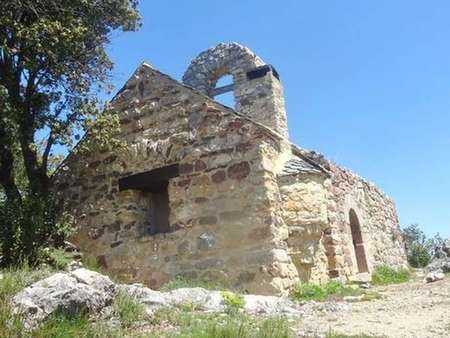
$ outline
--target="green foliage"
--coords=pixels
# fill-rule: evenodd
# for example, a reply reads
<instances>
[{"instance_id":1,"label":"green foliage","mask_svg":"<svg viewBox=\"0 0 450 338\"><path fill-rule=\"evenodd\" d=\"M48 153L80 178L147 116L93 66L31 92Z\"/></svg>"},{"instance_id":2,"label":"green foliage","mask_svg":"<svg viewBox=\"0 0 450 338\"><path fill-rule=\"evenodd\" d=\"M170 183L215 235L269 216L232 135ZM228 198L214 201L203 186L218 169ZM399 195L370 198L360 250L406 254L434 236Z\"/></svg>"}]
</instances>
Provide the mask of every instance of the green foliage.
<instances>
[{"instance_id":1,"label":"green foliage","mask_svg":"<svg viewBox=\"0 0 450 338\"><path fill-rule=\"evenodd\" d=\"M43 0L37 2L4 0L0 4L1 13L0 22L0 104L2 115L2 122L0 126L0 134L5 138L8 154L0 151L0 155L8 155L19 139L23 154L23 159L31 186L39 180L33 191L37 193L46 181L47 159L53 145L71 146L77 138L76 134L90 126L99 114L98 103L94 95L100 88L107 87L108 75L112 67L112 63L105 50L110 40L111 32L115 30L132 31L139 27L140 20L137 8L137 0L120 0L98 1L73 0L69 1ZM37 155L37 149L34 138L36 132L45 128L50 131L45 141L45 149L40 161ZM96 132L100 132L100 139L104 136L105 128L97 128ZM100 125L105 126L105 118L99 115Z\"/></svg>"},{"instance_id":2,"label":"green foliage","mask_svg":"<svg viewBox=\"0 0 450 338\"><path fill-rule=\"evenodd\" d=\"M222 291L221 294L222 297L226 306L229 311L230 312L237 311L245 306L245 300L243 296L229 291Z\"/></svg>"},{"instance_id":3,"label":"green foliage","mask_svg":"<svg viewBox=\"0 0 450 338\"><path fill-rule=\"evenodd\" d=\"M387 266L383 265L376 267L372 274L372 281L374 285L380 285L397 284L406 282L411 279L411 274L410 270L406 269L399 269L397 270Z\"/></svg>"},{"instance_id":4,"label":"green foliage","mask_svg":"<svg viewBox=\"0 0 450 338\"><path fill-rule=\"evenodd\" d=\"M79 153L87 154L93 152L103 152L113 150L117 150L123 146L122 142L113 136L117 135L120 131L120 124L118 115L111 111L107 110L100 114L91 114L90 116L86 116L84 123L84 130L88 130L84 138L74 150Z\"/></svg>"},{"instance_id":5,"label":"green foliage","mask_svg":"<svg viewBox=\"0 0 450 338\"><path fill-rule=\"evenodd\" d=\"M425 246L418 243L412 243L408 249L407 254L408 263L409 263L411 267L417 268L421 268L426 266L430 263L431 259L432 258L428 248Z\"/></svg>"},{"instance_id":6,"label":"green foliage","mask_svg":"<svg viewBox=\"0 0 450 338\"><path fill-rule=\"evenodd\" d=\"M44 255L47 256L46 259L52 267L53 267L57 270L65 270L72 259L67 255L63 249L49 248L47 249L49 250L42 250L44 251ZM46 258L42 258L43 261Z\"/></svg>"},{"instance_id":7,"label":"green foliage","mask_svg":"<svg viewBox=\"0 0 450 338\"><path fill-rule=\"evenodd\" d=\"M330 281L324 284L306 283L299 283L295 285L291 295L292 298L298 301L307 301L309 300L322 301L326 300L330 298L342 298L346 296L358 296L363 294L362 290L356 287L349 286L337 281Z\"/></svg>"},{"instance_id":8,"label":"green foliage","mask_svg":"<svg viewBox=\"0 0 450 338\"><path fill-rule=\"evenodd\" d=\"M32 265L38 263L42 253L43 248L51 246L57 247L62 244L65 238L74 232L74 228L70 226L68 218L60 217L55 201L52 197L44 198L31 195L26 195L21 201L8 199L0 200L0 266L4 267L14 265L19 265L25 261Z\"/></svg>"},{"instance_id":9,"label":"green foliage","mask_svg":"<svg viewBox=\"0 0 450 338\"><path fill-rule=\"evenodd\" d=\"M56 217L56 209L48 197L53 190L55 182L55 170L58 166L53 150L55 146L70 151L80 136L88 132L89 136L77 150L88 151L107 150L118 146L114 138L119 126L118 117L102 107L102 103L97 100L98 92L109 88L108 77L113 64L105 51L114 30L132 31L138 29L140 18L137 10L138 0L87 1L83 0L50 0L28 1L2 0L0 4L0 106L0 191L1 205L0 224L1 266L16 264L24 260L36 262L40 248L57 239L61 231L65 231Z\"/></svg>"},{"instance_id":10,"label":"green foliage","mask_svg":"<svg viewBox=\"0 0 450 338\"><path fill-rule=\"evenodd\" d=\"M402 230L403 237L404 239L408 262L412 267L417 268L425 267L430 262L434 248L435 241L426 238L426 236L418 224L412 224Z\"/></svg>"},{"instance_id":11,"label":"green foliage","mask_svg":"<svg viewBox=\"0 0 450 338\"><path fill-rule=\"evenodd\" d=\"M120 319L122 326L126 328L132 326L136 322L141 321L147 318L145 307L141 304L135 301L132 297L125 293L119 292L114 301L114 310L118 315Z\"/></svg>"}]
</instances>

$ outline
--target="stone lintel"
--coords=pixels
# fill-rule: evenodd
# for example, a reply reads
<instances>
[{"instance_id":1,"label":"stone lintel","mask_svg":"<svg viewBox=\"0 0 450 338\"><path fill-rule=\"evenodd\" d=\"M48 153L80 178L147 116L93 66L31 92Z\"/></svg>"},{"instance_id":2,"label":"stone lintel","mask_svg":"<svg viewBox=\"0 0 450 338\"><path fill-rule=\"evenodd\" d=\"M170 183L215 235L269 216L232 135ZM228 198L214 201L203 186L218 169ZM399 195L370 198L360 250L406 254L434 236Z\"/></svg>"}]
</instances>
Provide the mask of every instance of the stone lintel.
<instances>
[{"instance_id":1,"label":"stone lintel","mask_svg":"<svg viewBox=\"0 0 450 338\"><path fill-rule=\"evenodd\" d=\"M167 166L158 168L148 171L132 175L119 179L119 191L131 189L145 191L159 191L162 186L166 185L168 180L175 177L179 176L179 164L174 164Z\"/></svg>"}]
</instances>

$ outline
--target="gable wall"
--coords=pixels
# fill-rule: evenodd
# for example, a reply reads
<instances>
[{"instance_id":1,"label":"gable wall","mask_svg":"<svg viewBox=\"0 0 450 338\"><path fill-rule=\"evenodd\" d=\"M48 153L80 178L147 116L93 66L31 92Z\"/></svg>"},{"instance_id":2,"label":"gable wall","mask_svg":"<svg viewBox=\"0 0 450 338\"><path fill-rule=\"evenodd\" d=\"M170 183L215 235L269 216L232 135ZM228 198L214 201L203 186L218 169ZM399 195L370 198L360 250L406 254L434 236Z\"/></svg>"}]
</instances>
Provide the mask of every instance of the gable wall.
<instances>
[{"instance_id":1,"label":"gable wall","mask_svg":"<svg viewBox=\"0 0 450 338\"><path fill-rule=\"evenodd\" d=\"M92 255L111 273L128 280L143 282L155 289L178 274L187 278L218 278L254 292L272 293L284 290L296 280L296 272L287 253L285 227L278 210L279 204L274 168L269 165L281 150L280 141L265 129L179 84L144 64L113 101L113 108L120 114L122 131L120 136L126 147L112 152L81 157L76 155L70 157L60 175L60 189L70 204L69 210L75 217L80 228L75 240L85 252ZM180 163L180 176L169 180L170 217L171 233L150 236L145 233L149 204L148 194L138 191L118 191L118 178L173 164Z\"/></svg>"}]
</instances>

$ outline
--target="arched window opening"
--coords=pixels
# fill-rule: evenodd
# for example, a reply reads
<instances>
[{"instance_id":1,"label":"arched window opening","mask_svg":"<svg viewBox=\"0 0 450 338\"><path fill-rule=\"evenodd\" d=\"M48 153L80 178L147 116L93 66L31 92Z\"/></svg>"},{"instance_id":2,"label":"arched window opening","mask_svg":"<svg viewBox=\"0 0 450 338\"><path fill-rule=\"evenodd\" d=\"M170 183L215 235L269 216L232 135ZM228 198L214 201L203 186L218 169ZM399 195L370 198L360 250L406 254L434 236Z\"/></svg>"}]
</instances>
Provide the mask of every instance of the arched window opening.
<instances>
[{"instance_id":1,"label":"arched window opening","mask_svg":"<svg viewBox=\"0 0 450 338\"><path fill-rule=\"evenodd\" d=\"M232 75L225 75L220 77L216 83L215 89L213 91L212 96L215 100L228 107L235 109L234 86L233 79Z\"/></svg>"},{"instance_id":2,"label":"arched window opening","mask_svg":"<svg viewBox=\"0 0 450 338\"><path fill-rule=\"evenodd\" d=\"M364 246L361 230L360 223L357 214L352 208L349 212L349 218L353 244L354 249L358 268L358 272L362 273L364 272L368 272L368 268L366 256Z\"/></svg>"}]
</instances>

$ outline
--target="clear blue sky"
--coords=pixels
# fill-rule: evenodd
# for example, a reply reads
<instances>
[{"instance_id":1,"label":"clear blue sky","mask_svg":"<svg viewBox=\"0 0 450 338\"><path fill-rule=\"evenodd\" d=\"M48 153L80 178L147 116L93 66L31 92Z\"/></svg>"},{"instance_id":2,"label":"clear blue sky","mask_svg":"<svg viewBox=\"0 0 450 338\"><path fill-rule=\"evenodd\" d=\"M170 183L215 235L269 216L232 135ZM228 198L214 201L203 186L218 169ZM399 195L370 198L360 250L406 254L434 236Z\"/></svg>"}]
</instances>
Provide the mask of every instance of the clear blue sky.
<instances>
[{"instance_id":1,"label":"clear blue sky","mask_svg":"<svg viewBox=\"0 0 450 338\"><path fill-rule=\"evenodd\" d=\"M401 224L419 223L429 235L437 232L450 237L450 1L386 0L381 1L339 0L306 1L228 0L156 1L142 0L143 27L137 33L115 33L109 50L114 63L113 82L119 89L143 60L179 80L190 60L203 50L220 42L236 41L247 46L278 70L284 85L291 139L303 147L319 151L338 163L350 168L376 184L396 201Z\"/></svg>"}]
</instances>

